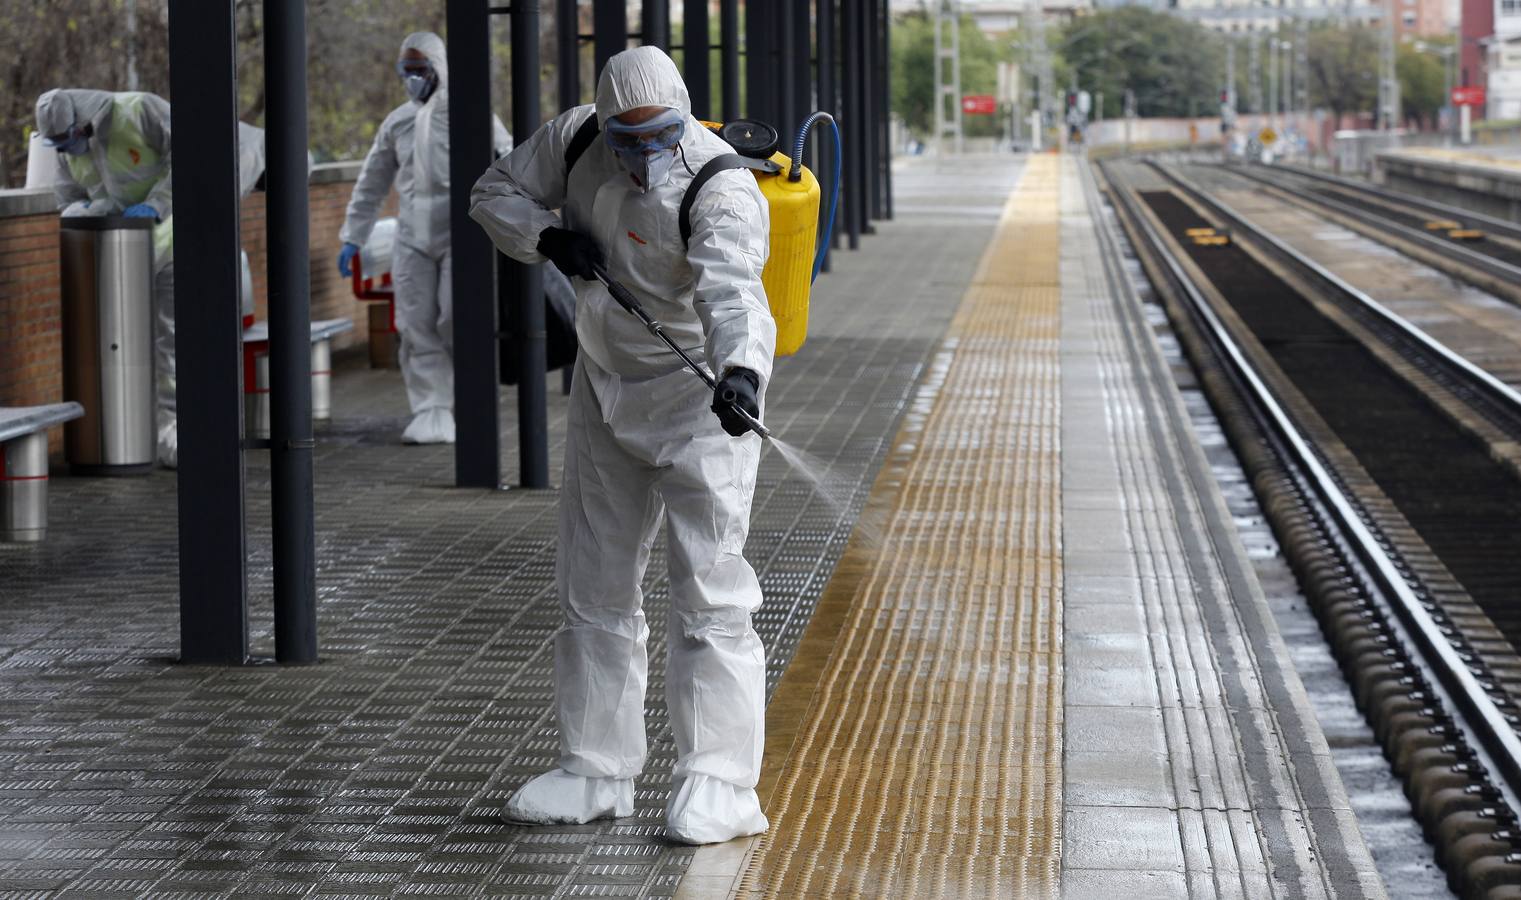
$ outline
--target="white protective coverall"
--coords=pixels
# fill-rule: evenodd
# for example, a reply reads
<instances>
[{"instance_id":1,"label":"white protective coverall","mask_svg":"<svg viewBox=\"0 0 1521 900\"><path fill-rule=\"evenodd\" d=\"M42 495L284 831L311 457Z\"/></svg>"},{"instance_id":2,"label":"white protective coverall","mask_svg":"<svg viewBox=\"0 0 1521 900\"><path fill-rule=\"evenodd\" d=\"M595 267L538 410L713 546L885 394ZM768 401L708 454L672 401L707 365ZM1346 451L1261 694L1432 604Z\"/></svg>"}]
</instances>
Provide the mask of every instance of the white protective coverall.
<instances>
[{"instance_id":1,"label":"white protective coverall","mask_svg":"<svg viewBox=\"0 0 1521 900\"><path fill-rule=\"evenodd\" d=\"M160 219L154 234L155 254L153 294L158 433L157 454L160 463L171 468L177 466L177 424L170 106L164 99L150 93L114 93L92 90L56 89L43 94L37 102L37 126L43 135L63 134L76 126L90 125L94 128L87 153L78 157L56 151L57 166L53 186L63 216L118 215L128 207L140 203L154 207ZM251 193L264 168L264 130L239 122L239 185L241 198ZM253 298L242 298L247 311ZM245 283L248 263L244 253Z\"/></svg>"},{"instance_id":2,"label":"white protective coverall","mask_svg":"<svg viewBox=\"0 0 1521 900\"><path fill-rule=\"evenodd\" d=\"M452 346L452 255L450 238L449 113L448 68L444 41L432 32L416 32L405 37L400 51L417 50L426 56L439 82L423 104L410 100L393 110L381 124L354 188L339 239L363 248L394 182L399 195L398 232L392 263L396 326L400 339L400 362L413 418L402 436L406 443L451 443L455 440ZM511 137L500 119L493 116L493 147L499 156L511 150Z\"/></svg>"},{"instance_id":3,"label":"white protective coverall","mask_svg":"<svg viewBox=\"0 0 1521 900\"><path fill-rule=\"evenodd\" d=\"M763 745L765 656L750 616L763 602L756 574L743 555L761 445L759 436L729 437L710 408L713 393L597 283L577 279L576 331L581 345L570 396L556 575L564 622L555 641L556 710L561 744L559 767L525 785L507 805L507 818L541 822L577 822L633 812L633 778L643 767L647 751L643 718L648 639L640 583L663 516L666 520L670 593L666 698L678 753L666 831L674 839L704 844L766 830L755 792ZM673 62L657 48L641 47L613 56L601 76L595 103L560 114L482 176L472 193L472 214L503 252L526 263L546 260L535 248L545 227L562 226L594 238L604 251L611 276L626 285L676 341L718 374L739 366L757 373L762 397L771 371L776 332L760 277L768 254L769 212L752 174L744 169L721 172L703 189L691 212L691 242L682 244L677 213L685 190L705 161L733 149L691 117L688 93ZM593 113L601 121L648 105L679 109L687 118L676 164L666 182L641 193L602 138L592 142L567 180L564 152L579 127Z\"/></svg>"}]
</instances>

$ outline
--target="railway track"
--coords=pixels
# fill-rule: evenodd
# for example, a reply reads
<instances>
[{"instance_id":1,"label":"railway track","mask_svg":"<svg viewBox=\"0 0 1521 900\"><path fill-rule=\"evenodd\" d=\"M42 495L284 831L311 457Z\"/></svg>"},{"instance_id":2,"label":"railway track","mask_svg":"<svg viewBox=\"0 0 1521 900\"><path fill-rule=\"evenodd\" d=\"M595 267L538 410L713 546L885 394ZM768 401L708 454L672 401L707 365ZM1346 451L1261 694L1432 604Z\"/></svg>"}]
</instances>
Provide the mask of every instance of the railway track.
<instances>
[{"instance_id":1,"label":"railway track","mask_svg":"<svg viewBox=\"0 0 1521 900\"><path fill-rule=\"evenodd\" d=\"M1521 225L1456 207L1345 178L1295 167L1270 167L1249 165L1224 167L1297 204L1414 257L1450 275L1469 282L1514 303L1521 304Z\"/></svg>"},{"instance_id":2,"label":"railway track","mask_svg":"<svg viewBox=\"0 0 1521 900\"><path fill-rule=\"evenodd\" d=\"M1521 396L1163 166L1148 174L1122 163L1102 167L1118 214L1229 433L1363 709L1406 790L1454 890L1467 897L1521 896L1521 828L1521 740L1517 734L1521 663L1521 470L1512 454L1521 437Z\"/></svg>"}]
</instances>

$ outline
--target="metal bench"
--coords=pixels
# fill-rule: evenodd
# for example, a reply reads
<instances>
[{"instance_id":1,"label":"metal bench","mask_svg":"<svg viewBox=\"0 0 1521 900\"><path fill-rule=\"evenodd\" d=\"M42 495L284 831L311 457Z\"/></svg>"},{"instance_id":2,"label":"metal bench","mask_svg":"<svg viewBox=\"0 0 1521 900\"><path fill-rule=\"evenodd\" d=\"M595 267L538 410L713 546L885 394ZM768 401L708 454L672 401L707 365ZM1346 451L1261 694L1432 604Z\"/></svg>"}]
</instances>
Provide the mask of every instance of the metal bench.
<instances>
[{"instance_id":1,"label":"metal bench","mask_svg":"<svg viewBox=\"0 0 1521 900\"><path fill-rule=\"evenodd\" d=\"M257 322L243 331L245 419L245 438L259 440L269 439L270 434L270 394L268 326L266 322ZM321 422L331 418L331 338L354 328L350 319L333 319L311 322L311 387L313 420Z\"/></svg>"},{"instance_id":2,"label":"metal bench","mask_svg":"<svg viewBox=\"0 0 1521 900\"><path fill-rule=\"evenodd\" d=\"M47 525L48 429L84 415L83 407L76 401L32 407L0 407L0 542L36 542L44 539Z\"/></svg>"}]
</instances>

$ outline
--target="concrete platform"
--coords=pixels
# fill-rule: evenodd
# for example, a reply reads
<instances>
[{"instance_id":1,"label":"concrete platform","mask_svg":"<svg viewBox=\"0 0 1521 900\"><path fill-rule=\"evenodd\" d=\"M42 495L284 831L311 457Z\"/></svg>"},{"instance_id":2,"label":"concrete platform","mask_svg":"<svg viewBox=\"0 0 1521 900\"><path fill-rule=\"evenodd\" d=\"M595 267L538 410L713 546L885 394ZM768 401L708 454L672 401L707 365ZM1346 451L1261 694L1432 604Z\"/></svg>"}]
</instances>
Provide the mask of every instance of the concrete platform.
<instances>
[{"instance_id":1,"label":"concrete platform","mask_svg":"<svg viewBox=\"0 0 1521 900\"><path fill-rule=\"evenodd\" d=\"M768 425L824 462L829 500L770 453L763 459L748 553L768 598L756 622L769 656L768 791L791 779L794 813L773 813L773 842L835 801L820 788L887 771L846 754L815 770L795 737L823 710L814 691L851 653L840 618L814 614L823 601L858 610L847 580L930 530L894 498L923 486L902 479L917 454L938 453L924 477L965 481L989 515L952 508L936 527L947 548L986 534L1029 560L1030 579L977 580L951 556L906 575L943 578L956 589L922 594L937 610L915 627L964 634L966 654L905 672L922 716L960 710L929 738L933 776L851 794L910 807L894 831L858 830L855 861L925 876L883 883L873 896L943 896L973 882L988 896L1303 897L1384 895L1327 752L1161 357L1132 297L1109 275L1074 158L920 160L897 171L897 215L819 281L809 345L777 368ZM405 403L398 374L349 368L334 378L334 421L317 448L321 665L302 669L177 666L175 482L167 472L136 480L55 480L51 540L41 547L0 547L0 898L69 892L94 896L697 896L785 892L760 841L691 851L659 837L673 751L660 682L666 596L660 547L646 583L653 663L646 712L653 752L631 818L558 829L505 826L495 816L510 791L554 760L556 741L550 708L555 492L453 490L451 447L401 447ZM270 653L268 459L248 461L255 647ZM825 847L803 842L793 855L833 885ZM879 716L892 702L861 693L838 716ZM905 858L867 853L884 834L904 835ZM883 720L908 735L896 758L913 754L920 720ZM552 454L563 441L564 400L551 396ZM860 635L892 633L891 603L880 620L860 615ZM956 469L991 448L976 437L997 438L999 465ZM505 393L503 448L515 448L515 409ZM902 654L881 652L883 666L903 667Z\"/></svg>"},{"instance_id":2,"label":"concrete platform","mask_svg":"<svg viewBox=\"0 0 1521 900\"><path fill-rule=\"evenodd\" d=\"M929 375L867 503L875 539L851 543L768 713L768 779L761 788L773 829L743 847L702 848L678 896L1383 897L1384 891L1317 723L1140 305L1101 251L1078 164L1070 157L1031 158Z\"/></svg>"},{"instance_id":3,"label":"concrete platform","mask_svg":"<svg viewBox=\"0 0 1521 900\"><path fill-rule=\"evenodd\" d=\"M1521 153L1513 146L1471 147L1459 148L1407 148L1379 153L1374 162L1373 180L1388 187L1431 200L1465 208L1515 222L1521 222Z\"/></svg>"}]
</instances>

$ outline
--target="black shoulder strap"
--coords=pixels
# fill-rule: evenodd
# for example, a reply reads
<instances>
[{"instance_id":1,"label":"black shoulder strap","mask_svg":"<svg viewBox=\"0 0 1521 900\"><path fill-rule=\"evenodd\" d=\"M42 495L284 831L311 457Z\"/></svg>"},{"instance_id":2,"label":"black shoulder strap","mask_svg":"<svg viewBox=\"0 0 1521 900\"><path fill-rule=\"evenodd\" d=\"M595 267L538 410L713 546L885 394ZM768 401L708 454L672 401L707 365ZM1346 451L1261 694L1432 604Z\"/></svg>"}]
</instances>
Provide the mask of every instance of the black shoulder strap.
<instances>
[{"instance_id":1,"label":"black shoulder strap","mask_svg":"<svg viewBox=\"0 0 1521 900\"><path fill-rule=\"evenodd\" d=\"M600 132L595 111L578 128L566 150L564 156L566 166L566 176L568 181L571 171L584 153L589 148Z\"/></svg>"},{"instance_id":2,"label":"black shoulder strap","mask_svg":"<svg viewBox=\"0 0 1521 900\"><path fill-rule=\"evenodd\" d=\"M725 170L741 168L750 169L768 174L778 174L781 168L774 162L746 157L732 153L717 156L705 163L694 177L684 194L679 210L679 227L683 244L689 242L691 233L690 212L700 191L712 177Z\"/></svg>"}]
</instances>

